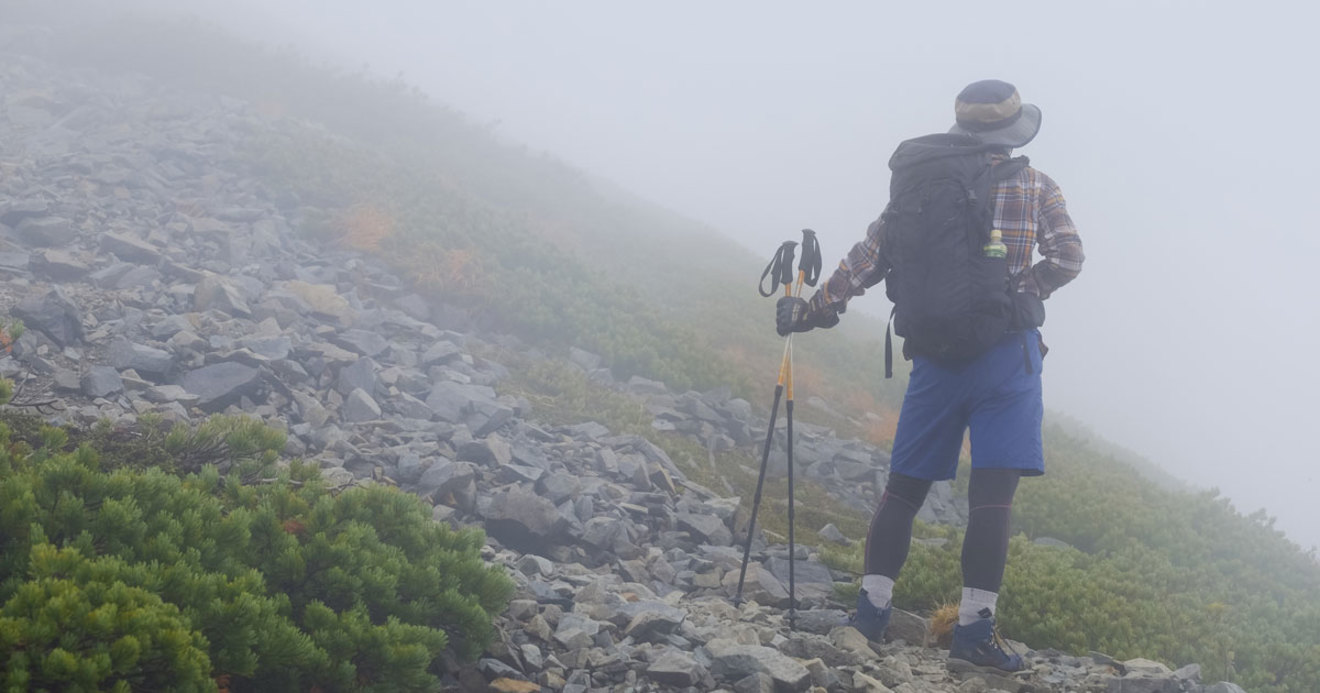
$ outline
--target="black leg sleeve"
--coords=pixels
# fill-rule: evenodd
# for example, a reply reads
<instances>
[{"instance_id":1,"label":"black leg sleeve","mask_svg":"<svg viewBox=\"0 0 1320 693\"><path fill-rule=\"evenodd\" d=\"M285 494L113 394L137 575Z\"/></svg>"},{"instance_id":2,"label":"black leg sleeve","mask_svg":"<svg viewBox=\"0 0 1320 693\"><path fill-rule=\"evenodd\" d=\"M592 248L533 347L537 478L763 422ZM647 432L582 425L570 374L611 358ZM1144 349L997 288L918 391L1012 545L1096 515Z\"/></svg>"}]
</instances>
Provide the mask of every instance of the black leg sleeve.
<instances>
[{"instance_id":1,"label":"black leg sleeve","mask_svg":"<svg viewBox=\"0 0 1320 693\"><path fill-rule=\"evenodd\" d=\"M1012 501L1021 475L1018 470L1002 469L972 469L969 485L969 522L965 535L962 556L962 568L965 587L998 593L1001 586L1007 555Z\"/></svg>"},{"instance_id":2,"label":"black leg sleeve","mask_svg":"<svg viewBox=\"0 0 1320 693\"><path fill-rule=\"evenodd\" d=\"M868 533L865 558L865 573L882 575L896 580L907 557L910 545L913 521L922 505L931 486L931 481L894 473L890 475Z\"/></svg>"}]
</instances>

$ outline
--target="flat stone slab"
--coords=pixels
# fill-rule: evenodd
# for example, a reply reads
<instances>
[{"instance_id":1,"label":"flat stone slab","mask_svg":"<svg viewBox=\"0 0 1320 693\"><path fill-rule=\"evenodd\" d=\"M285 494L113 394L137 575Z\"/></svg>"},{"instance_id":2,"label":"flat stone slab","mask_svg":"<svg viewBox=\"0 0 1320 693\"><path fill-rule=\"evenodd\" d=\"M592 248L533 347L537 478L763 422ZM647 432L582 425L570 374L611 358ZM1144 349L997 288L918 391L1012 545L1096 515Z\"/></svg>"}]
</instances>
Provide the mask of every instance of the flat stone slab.
<instances>
[{"instance_id":1,"label":"flat stone slab","mask_svg":"<svg viewBox=\"0 0 1320 693\"><path fill-rule=\"evenodd\" d=\"M187 392L198 396L197 405L206 411L218 411L238 402L242 396L254 394L261 384L262 379L259 369L233 362L224 362L208 366L186 373L177 383Z\"/></svg>"}]
</instances>

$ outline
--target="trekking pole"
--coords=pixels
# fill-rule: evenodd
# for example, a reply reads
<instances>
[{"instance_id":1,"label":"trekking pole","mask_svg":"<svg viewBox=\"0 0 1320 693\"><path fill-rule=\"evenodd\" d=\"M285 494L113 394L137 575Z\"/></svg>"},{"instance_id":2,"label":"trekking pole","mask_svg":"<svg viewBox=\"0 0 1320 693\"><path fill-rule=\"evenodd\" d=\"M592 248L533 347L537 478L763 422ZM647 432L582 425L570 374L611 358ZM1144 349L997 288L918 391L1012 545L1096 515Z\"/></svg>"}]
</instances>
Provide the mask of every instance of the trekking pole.
<instances>
[{"instance_id":1,"label":"trekking pole","mask_svg":"<svg viewBox=\"0 0 1320 693\"><path fill-rule=\"evenodd\" d=\"M785 389L789 364L789 349L791 340L786 341L773 399L756 488L754 495L736 593L734 603L741 605L743 588L758 514L779 405ZM796 241L785 241L776 252L763 274L758 289L762 296L769 297L775 293L781 283L787 296L791 295L793 279L792 266ZM766 279L771 282L767 288Z\"/></svg>"},{"instance_id":2,"label":"trekking pole","mask_svg":"<svg viewBox=\"0 0 1320 693\"><path fill-rule=\"evenodd\" d=\"M790 606L788 615L790 630L795 629L796 613L795 578L795 517L793 416L794 400L791 333L787 341L787 373L785 410L787 427L786 442L788 498L789 585ZM821 259L819 247L814 231L804 228L795 295L801 297L803 284L814 287L821 271Z\"/></svg>"},{"instance_id":3,"label":"trekking pole","mask_svg":"<svg viewBox=\"0 0 1320 693\"><path fill-rule=\"evenodd\" d=\"M793 461L793 432L792 413L793 409L792 342L790 334L786 339L765 442L740 573L735 603L741 603L746 570L750 559L750 550L767 470L770 450L781 397L786 393L785 410L787 421L787 442L789 546L789 592L790 600L789 615L790 629L795 626L796 609L794 560L795 550L795 516ZM788 241L783 244L763 274L759 291L765 297L772 296L778 283L784 285L785 296L801 297L802 285L814 286L819 277L821 266L821 257L814 231L804 228L800 263L797 275L796 287L792 286L793 241ZM768 276L773 281L767 290L765 283Z\"/></svg>"}]
</instances>

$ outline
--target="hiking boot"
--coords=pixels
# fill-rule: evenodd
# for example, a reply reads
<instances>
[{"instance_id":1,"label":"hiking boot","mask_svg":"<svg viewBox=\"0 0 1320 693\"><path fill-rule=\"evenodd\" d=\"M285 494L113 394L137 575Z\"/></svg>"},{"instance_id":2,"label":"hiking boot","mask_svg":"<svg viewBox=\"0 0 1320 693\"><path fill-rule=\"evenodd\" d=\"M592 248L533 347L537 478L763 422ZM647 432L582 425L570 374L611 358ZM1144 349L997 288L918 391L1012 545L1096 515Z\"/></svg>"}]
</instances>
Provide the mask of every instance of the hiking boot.
<instances>
[{"instance_id":1,"label":"hiking boot","mask_svg":"<svg viewBox=\"0 0 1320 693\"><path fill-rule=\"evenodd\" d=\"M995 624L987 609L982 612L982 619L966 626L956 625L953 632L953 639L949 654L949 660L959 660L978 668L987 668L1009 673L1020 671L1026 667L1021 656L1015 652L1005 652L1006 644L995 628Z\"/></svg>"},{"instance_id":2,"label":"hiking boot","mask_svg":"<svg viewBox=\"0 0 1320 693\"><path fill-rule=\"evenodd\" d=\"M872 604L866 591L861 589L858 596L857 609L855 615L849 620L847 625L851 626L863 634L871 641L880 642L889 623L892 612L892 607L880 608Z\"/></svg>"}]
</instances>

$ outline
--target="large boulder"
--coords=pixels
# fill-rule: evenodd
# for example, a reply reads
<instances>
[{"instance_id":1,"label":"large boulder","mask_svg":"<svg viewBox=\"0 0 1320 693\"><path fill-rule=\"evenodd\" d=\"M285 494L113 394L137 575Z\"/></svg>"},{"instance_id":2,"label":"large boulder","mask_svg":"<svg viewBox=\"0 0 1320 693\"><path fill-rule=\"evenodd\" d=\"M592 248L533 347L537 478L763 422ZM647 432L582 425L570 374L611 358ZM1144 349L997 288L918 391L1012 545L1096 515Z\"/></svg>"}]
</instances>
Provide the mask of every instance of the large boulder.
<instances>
[{"instance_id":1,"label":"large boulder","mask_svg":"<svg viewBox=\"0 0 1320 693\"><path fill-rule=\"evenodd\" d=\"M518 485L514 485L495 494L485 512L485 527L487 532L504 544L523 552L543 555L562 540L567 523L553 503Z\"/></svg>"},{"instance_id":2,"label":"large boulder","mask_svg":"<svg viewBox=\"0 0 1320 693\"><path fill-rule=\"evenodd\" d=\"M198 396L197 406L207 411L220 411L232 404L237 404L243 396L254 396L260 389L262 382L262 375L259 369L234 362L222 362L191 371L183 375L177 384L184 388L187 392Z\"/></svg>"},{"instance_id":3,"label":"large boulder","mask_svg":"<svg viewBox=\"0 0 1320 693\"><path fill-rule=\"evenodd\" d=\"M153 265L160 261L161 254L159 249L150 244L128 235L111 232L106 232L100 235L100 249L104 252L109 252L122 260L144 264Z\"/></svg>"},{"instance_id":4,"label":"large boulder","mask_svg":"<svg viewBox=\"0 0 1320 693\"><path fill-rule=\"evenodd\" d=\"M174 369L176 364L175 357L168 351L132 342L120 336L111 343L108 356L112 365L120 369L130 368L143 375L161 377L168 376Z\"/></svg>"},{"instance_id":5,"label":"large boulder","mask_svg":"<svg viewBox=\"0 0 1320 693\"><path fill-rule=\"evenodd\" d=\"M23 321L25 327L40 331L61 347L75 344L81 341L84 335L81 310L60 287L56 287L44 295L23 300L13 310L13 315Z\"/></svg>"},{"instance_id":6,"label":"large boulder","mask_svg":"<svg viewBox=\"0 0 1320 693\"><path fill-rule=\"evenodd\" d=\"M711 672L717 679L733 682L754 674L765 674L774 681L774 690L783 692L804 691L811 685L810 672L796 660L773 649L765 646L744 644L731 639L717 638L705 644L711 660Z\"/></svg>"}]
</instances>

